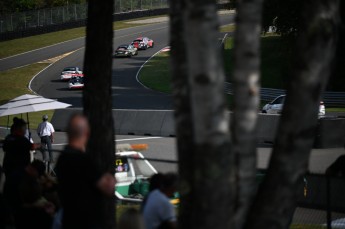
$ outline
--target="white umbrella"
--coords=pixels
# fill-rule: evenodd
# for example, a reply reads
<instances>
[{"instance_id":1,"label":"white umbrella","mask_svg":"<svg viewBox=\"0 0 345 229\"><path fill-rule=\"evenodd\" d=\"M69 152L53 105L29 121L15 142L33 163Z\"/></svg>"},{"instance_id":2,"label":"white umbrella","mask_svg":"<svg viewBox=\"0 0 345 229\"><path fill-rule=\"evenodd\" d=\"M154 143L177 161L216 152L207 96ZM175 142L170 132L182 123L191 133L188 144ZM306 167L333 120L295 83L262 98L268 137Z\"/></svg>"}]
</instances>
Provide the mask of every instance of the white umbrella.
<instances>
[{"instance_id":1,"label":"white umbrella","mask_svg":"<svg viewBox=\"0 0 345 229\"><path fill-rule=\"evenodd\" d=\"M71 104L64 103L56 101L56 100L44 98L45 97L34 95L26 94L21 96L20 96L11 100L7 103L1 106L0 107L0 117L9 115L25 113L41 111L46 110L60 109L65 108L71 106Z\"/></svg>"},{"instance_id":2,"label":"white umbrella","mask_svg":"<svg viewBox=\"0 0 345 229\"><path fill-rule=\"evenodd\" d=\"M46 110L60 109L65 108L71 106L71 104L64 103L56 101L56 100L45 98L41 96L26 94L15 98L11 100L7 103L1 106L0 107L0 117L5 116L13 115L16 114L27 113L27 114L28 130L29 128L28 112L34 112Z\"/></svg>"}]
</instances>

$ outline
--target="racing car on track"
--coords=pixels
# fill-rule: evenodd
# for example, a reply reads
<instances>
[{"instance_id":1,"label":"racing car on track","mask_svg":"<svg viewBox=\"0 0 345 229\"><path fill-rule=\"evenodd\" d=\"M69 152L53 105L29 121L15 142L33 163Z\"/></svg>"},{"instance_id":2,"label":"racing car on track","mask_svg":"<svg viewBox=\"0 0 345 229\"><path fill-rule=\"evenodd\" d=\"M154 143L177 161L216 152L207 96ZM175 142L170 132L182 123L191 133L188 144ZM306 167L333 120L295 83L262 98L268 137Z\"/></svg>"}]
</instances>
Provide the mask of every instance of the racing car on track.
<instances>
[{"instance_id":1,"label":"racing car on track","mask_svg":"<svg viewBox=\"0 0 345 229\"><path fill-rule=\"evenodd\" d=\"M132 45L124 44L125 45L121 45L116 49L115 53L115 57L131 57L135 55L138 55L138 49L136 48Z\"/></svg>"},{"instance_id":2,"label":"racing car on track","mask_svg":"<svg viewBox=\"0 0 345 229\"><path fill-rule=\"evenodd\" d=\"M140 38L136 38L132 43L132 45L136 48L140 50L141 49L145 50L145 49L149 48L153 48L154 46L154 41L151 39L147 37L138 37Z\"/></svg>"},{"instance_id":3,"label":"racing car on track","mask_svg":"<svg viewBox=\"0 0 345 229\"><path fill-rule=\"evenodd\" d=\"M68 80L73 76L71 75L77 74L81 74L83 73L81 69L78 67L66 67L66 69L65 67L61 73L60 78L60 79L64 81L67 80Z\"/></svg>"},{"instance_id":4,"label":"racing car on track","mask_svg":"<svg viewBox=\"0 0 345 229\"><path fill-rule=\"evenodd\" d=\"M73 74L69 82L69 89L80 89L84 88L84 79L83 74Z\"/></svg>"}]
</instances>

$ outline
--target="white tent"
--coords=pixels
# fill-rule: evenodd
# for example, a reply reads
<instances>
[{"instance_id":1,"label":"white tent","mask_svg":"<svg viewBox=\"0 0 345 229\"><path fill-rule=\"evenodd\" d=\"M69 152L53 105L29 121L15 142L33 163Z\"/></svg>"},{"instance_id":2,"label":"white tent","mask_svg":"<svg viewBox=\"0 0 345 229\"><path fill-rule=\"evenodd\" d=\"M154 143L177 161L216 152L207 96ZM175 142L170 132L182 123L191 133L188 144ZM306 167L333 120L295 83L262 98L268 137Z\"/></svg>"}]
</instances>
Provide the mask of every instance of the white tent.
<instances>
[{"instance_id":1,"label":"white tent","mask_svg":"<svg viewBox=\"0 0 345 229\"><path fill-rule=\"evenodd\" d=\"M15 98L11 100L7 103L3 105L0 106L0 117L5 116L7 116L17 114L27 113L27 114L28 130L29 128L29 124L28 113L30 112L34 112L47 110L62 109L71 106L71 104L64 103L56 101L56 100L45 98L41 96L26 94ZM8 126L9 123L6 125ZM8 121L9 122L9 118Z\"/></svg>"},{"instance_id":2,"label":"white tent","mask_svg":"<svg viewBox=\"0 0 345 229\"><path fill-rule=\"evenodd\" d=\"M46 110L60 109L65 108L71 106L71 104L64 103L56 101L56 100L44 98L45 97L34 95L26 94L15 98L11 100L7 103L1 106L0 107L0 117L9 115L25 113L41 111Z\"/></svg>"}]
</instances>

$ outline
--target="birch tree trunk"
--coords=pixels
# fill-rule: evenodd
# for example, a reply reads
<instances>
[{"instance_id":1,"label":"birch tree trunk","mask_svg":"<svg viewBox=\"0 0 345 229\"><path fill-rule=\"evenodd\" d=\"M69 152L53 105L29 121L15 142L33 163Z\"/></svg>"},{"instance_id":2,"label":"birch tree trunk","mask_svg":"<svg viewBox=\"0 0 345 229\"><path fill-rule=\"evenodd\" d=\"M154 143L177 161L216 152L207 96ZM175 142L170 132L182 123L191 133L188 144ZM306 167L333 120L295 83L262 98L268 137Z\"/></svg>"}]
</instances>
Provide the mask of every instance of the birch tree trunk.
<instances>
[{"instance_id":1,"label":"birch tree trunk","mask_svg":"<svg viewBox=\"0 0 345 229\"><path fill-rule=\"evenodd\" d=\"M261 28L262 0L243 0L238 1L237 10L235 38L234 53L234 71L233 75L234 87L234 111L232 120L232 139L237 169L236 170L237 174L236 207L235 228L242 228L245 219L249 208L257 189L256 174L256 147L257 143L256 134L257 119L260 102L260 42Z\"/></svg>"},{"instance_id":2,"label":"birch tree trunk","mask_svg":"<svg viewBox=\"0 0 345 229\"><path fill-rule=\"evenodd\" d=\"M175 115L175 124L177 136L177 144L179 163L180 188L179 189L181 203L179 207L179 228L193 228L193 223L191 220L191 215L193 203L193 191L197 190L192 189L193 181L194 159L193 132L193 123L190 102L190 89L188 81L188 64L185 39L184 35L185 31L185 27L183 23L183 17L185 6L185 0L175 0L170 2L170 34L171 56L172 79Z\"/></svg>"},{"instance_id":3,"label":"birch tree trunk","mask_svg":"<svg viewBox=\"0 0 345 229\"><path fill-rule=\"evenodd\" d=\"M269 166L268 172L264 181L260 187L246 224L246 228L288 228L296 206L296 200L298 192L302 192L302 181L308 167L308 161L314 138L317 122L318 110L321 94L324 89L331 70L331 63L334 59L336 47L336 29L338 21L338 0L332 0L327 1L319 0L308 0L303 2L304 7L302 18L302 31L298 39L297 52L295 52L295 62L292 74L292 79L289 86L281 120L278 129L278 134Z\"/></svg>"},{"instance_id":4,"label":"birch tree trunk","mask_svg":"<svg viewBox=\"0 0 345 229\"><path fill-rule=\"evenodd\" d=\"M113 123L112 114L112 99L111 86L112 64L112 47L113 29L112 25L113 9L113 1L108 0L106 1L88 0L88 15L87 28L86 45L84 65L85 85L83 96L84 113L88 118L90 123L91 133L87 148L87 152L92 156L102 171L107 171L114 173L115 152ZM105 225L100 228L115 228L115 206L114 198L105 198L102 203L102 207L101 211L104 216Z\"/></svg>"},{"instance_id":5,"label":"birch tree trunk","mask_svg":"<svg viewBox=\"0 0 345 229\"><path fill-rule=\"evenodd\" d=\"M191 0L187 2L186 11L184 18L185 24L185 35L187 55L188 71L188 77L190 88L191 115L193 122L193 162L191 171L193 178L191 186L191 215L190 222L194 222L189 229L200 229L207 228L218 229L231 228L232 224L233 204L233 198L232 200L234 182L231 175L233 160L231 150L231 145L229 131L229 123L226 111L224 88L224 73L218 40L218 19L217 15L216 2L211 0Z\"/></svg>"}]
</instances>

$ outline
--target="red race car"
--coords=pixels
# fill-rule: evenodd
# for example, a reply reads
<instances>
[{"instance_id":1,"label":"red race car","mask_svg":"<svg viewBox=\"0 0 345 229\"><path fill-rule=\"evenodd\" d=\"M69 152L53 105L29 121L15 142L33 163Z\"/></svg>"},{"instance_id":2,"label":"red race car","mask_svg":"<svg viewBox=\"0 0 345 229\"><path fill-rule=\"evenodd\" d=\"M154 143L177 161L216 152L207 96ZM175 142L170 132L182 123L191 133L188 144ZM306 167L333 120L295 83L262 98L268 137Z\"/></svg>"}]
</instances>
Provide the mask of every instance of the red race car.
<instances>
[{"instance_id":1,"label":"red race car","mask_svg":"<svg viewBox=\"0 0 345 229\"><path fill-rule=\"evenodd\" d=\"M154 46L154 42L153 40L148 38L149 37L140 37L136 39L132 42L132 44L133 46L139 50L139 49L144 50L151 47L152 49Z\"/></svg>"}]
</instances>

